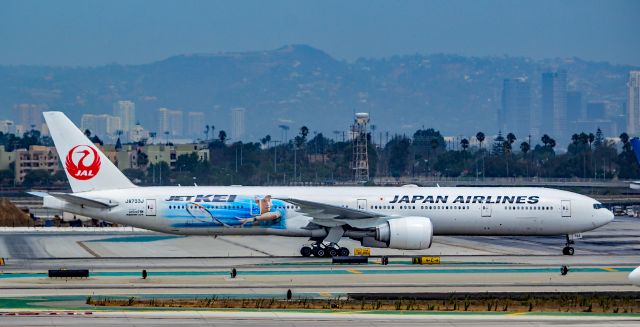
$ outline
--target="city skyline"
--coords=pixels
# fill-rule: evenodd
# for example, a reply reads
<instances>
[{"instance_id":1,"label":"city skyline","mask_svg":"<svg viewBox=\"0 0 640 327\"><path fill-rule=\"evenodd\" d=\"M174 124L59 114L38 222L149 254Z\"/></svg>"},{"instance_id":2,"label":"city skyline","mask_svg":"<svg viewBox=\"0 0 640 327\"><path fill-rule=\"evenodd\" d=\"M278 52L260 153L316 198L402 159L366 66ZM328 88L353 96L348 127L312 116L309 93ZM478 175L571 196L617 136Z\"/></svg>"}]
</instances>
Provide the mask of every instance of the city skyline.
<instances>
[{"instance_id":1,"label":"city skyline","mask_svg":"<svg viewBox=\"0 0 640 327\"><path fill-rule=\"evenodd\" d=\"M501 82L494 80L489 84L484 83L477 86L501 90L497 97L498 103L488 98L488 108L496 113L494 124L491 116L484 115L485 126L468 128L463 131L449 129L436 119L447 118L438 116L428 119L427 124L414 121L410 124L401 123L406 117L397 114L391 118L382 116L383 112L367 107L377 102L366 92L351 94L360 98L354 107L361 111L370 112L380 131L405 134L416 130L421 126L432 127L449 136L470 135L478 129L490 135L513 132L519 137L549 134L560 140L567 140L569 135L557 135L557 128L564 126L563 134L568 133L566 126L591 132L600 127L607 136L616 136L627 129L628 108L633 109L633 105L627 107L629 77L634 70L621 72L623 78L605 92L594 93L592 80L581 81L577 75L585 73L572 69L568 71L561 65L554 69L531 73L507 74ZM113 112L113 117L120 117L121 126L114 129L123 133L119 135L124 142L131 138L122 125L123 120L142 124L145 130L163 136L164 132L170 131L170 137L196 140L206 138L204 125L214 126L216 131L209 136L215 138L218 130L226 130L232 137L234 125L229 110L246 106L254 113L264 114L264 118L247 120L245 130L249 139L261 139L265 134L278 135L278 126L284 124L294 129L305 124L314 132L329 135L336 129L318 126L316 118L289 117L284 109L299 101L301 96L312 95L316 90L304 84L297 84L302 89L294 94L294 98L281 100L276 104L269 104L267 109L250 103L256 99L246 95L234 104L221 105L217 104L195 105L180 104L185 97L178 97L176 106L155 96L125 96L116 98L106 106L93 100L79 102L84 107L94 107L73 119L82 127L82 115L109 115ZM60 106L37 100L35 101L9 104L13 109L1 117L5 121L2 128L21 134L34 126L46 133L39 121L43 110L55 110ZM317 57L323 53L308 47L286 47L273 52L279 56L290 56L296 52L301 52L302 57ZM529 91L509 98L508 94L517 95L515 91L509 91L509 85L516 85L519 80L526 81ZM177 110L170 109L173 113L173 118L160 119L157 114L159 108L181 108ZM564 123L552 116L563 110L567 119ZM102 126L94 129L99 133L116 134ZM405 104L405 108L388 109L388 113L401 112L411 108ZM597 117L587 113L588 108L599 108ZM174 123L172 127L158 125L158 120ZM420 116L422 110L420 104L412 110L418 110L418 120L427 116ZM463 115L452 119L465 119L476 122L473 118ZM423 86L421 91L429 95L430 88ZM340 116L332 116L335 122L343 121ZM446 69L446 62L439 64L438 69ZM623 91L624 97L610 93ZM341 63L329 62L330 68ZM468 79L468 75L458 74L462 78ZM547 123L541 124L540 119L547 119ZM510 110L515 107L517 103L520 109ZM558 109L552 108L555 101ZM266 103L274 100L265 98ZM562 81L554 84L554 79ZM139 102L143 106L138 110ZM559 89L553 93L554 87ZM557 77L567 74L564 78Z\"/></svg>"}]
</instances>

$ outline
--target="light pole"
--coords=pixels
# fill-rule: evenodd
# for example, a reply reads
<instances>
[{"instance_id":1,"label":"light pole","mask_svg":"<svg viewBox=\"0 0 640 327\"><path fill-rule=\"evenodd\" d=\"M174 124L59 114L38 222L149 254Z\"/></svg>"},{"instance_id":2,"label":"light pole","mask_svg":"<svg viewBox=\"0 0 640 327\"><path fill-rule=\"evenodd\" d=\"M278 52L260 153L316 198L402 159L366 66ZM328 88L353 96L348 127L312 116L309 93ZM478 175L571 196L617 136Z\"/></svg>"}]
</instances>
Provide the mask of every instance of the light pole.
<instances>
[{"instance_id":1,"label":"light pole","mask_svg":"<svg viewBox=\"0 0 640 327\"><path fill-rule=\"evenodd\" d=\"M273 145L274 153L274 174L278 173L277 172L277 144L281 142L280 141L272 140L274 141L270 141L275 145Z\"/></svg>"}]
</instances>

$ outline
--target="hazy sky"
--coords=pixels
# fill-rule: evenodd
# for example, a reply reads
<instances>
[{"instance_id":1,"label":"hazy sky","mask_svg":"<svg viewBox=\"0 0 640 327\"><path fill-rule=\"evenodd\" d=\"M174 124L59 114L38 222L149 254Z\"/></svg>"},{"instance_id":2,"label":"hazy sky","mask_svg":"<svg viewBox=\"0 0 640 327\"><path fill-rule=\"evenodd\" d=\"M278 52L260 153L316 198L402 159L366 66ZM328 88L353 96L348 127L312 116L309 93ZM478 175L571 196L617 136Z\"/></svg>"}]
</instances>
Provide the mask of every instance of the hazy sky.
<instances>
[{"instance_id":1,"label":"hazy sky","mask_svg":"<svg viewBox=\"0 0 640 327\"><path fill-rule=\"evenodd\" d=\"M536 58L577 56L586 59L640 65L640 1L587 0L571 1L546 0L524 1L308 1L113 1L50 1L0 0L0 64L36 64L93 65L109 63L146 63L178 54L273 49L286 44L303 43L322 49L338 59L352 60L358 57L382 57L397 54L426 53L451 53L476 56L495 55L527 56Z\"/></svg>"}]
</instances>

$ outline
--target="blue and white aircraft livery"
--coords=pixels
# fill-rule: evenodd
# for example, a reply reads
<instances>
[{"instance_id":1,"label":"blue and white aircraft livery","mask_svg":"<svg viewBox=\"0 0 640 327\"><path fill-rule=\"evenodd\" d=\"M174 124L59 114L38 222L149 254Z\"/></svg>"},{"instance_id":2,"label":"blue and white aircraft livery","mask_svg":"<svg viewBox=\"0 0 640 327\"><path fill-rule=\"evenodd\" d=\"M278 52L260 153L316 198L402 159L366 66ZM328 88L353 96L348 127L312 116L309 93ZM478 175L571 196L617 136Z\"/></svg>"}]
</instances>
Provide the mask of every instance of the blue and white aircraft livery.
<instances>
[{"instance_id":1,"label":"blue and white aircraft livery","mask_svg":"<svg viewBox=\"0 0 640 327\"><path fill-rule=\"evenodd\" d=\"M614 215L598 202L588 197L565 191L541 188L497 187L296 187L190 186L138 187L130 182L104 154L61 112L46 112L44 115L59 155L64 157L65 168L73 193L54 193L42 194L45 206L121 224L167 233L191 235L278 235L309 238L315 243L301 247L302 256L324 256L349 255L349 249L337 246L342 237L346 237L360 241L363 246L402 249L429 249L434 235L567 235L567 243L562 253L574 254L572 235L600 227L612 221Z\"/></svg>"}]
</instances>

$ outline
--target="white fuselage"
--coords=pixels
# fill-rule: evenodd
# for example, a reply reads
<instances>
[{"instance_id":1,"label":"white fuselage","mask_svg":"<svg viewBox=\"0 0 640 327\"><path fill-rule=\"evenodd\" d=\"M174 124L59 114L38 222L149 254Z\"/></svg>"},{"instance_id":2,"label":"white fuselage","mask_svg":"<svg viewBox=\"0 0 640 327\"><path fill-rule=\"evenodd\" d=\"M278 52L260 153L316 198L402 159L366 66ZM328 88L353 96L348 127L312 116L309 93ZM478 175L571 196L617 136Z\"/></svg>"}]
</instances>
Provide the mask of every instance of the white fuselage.
<instances>
[{"instance_id":1,"label":"white fuselage","mask_svg":"<svg viewBox=\"0 0 640 327\"><path fill-rule=\"evenodd\" d=\"M579 233L597 228L611 221L613 217L611 212L589 197L565 191L542 188L496 187L277 187L216 186L212 187L148 187L75 193L79 196L118 204L111 209L100 209L73 204L50 197L45 197L45 206L57 208L80 215L98 218L108 221L168 233L191 235L277 235L319 237L326 233L324 229L312 229L307 227L313 218L287 202L286 199L298 199L381 214L390 219L411 216L427 217L432 221L434 235L558 235ZM278 220L255 225L235 223L245 215L256 215L260 209L257 199L269 195L273 200L273 207L281 212ZM353 228L359 228L358 223L354 222Z\"/></svg>"}]
</instances>

